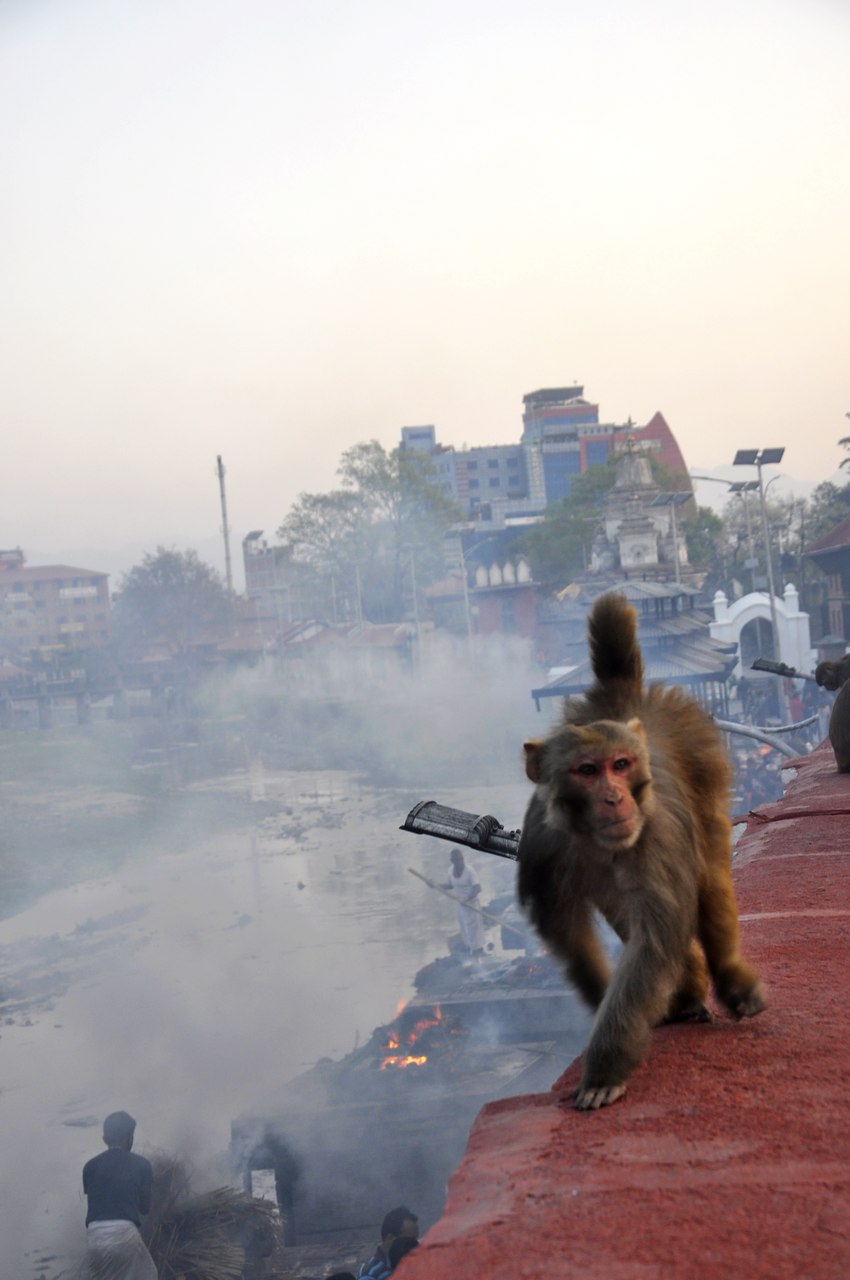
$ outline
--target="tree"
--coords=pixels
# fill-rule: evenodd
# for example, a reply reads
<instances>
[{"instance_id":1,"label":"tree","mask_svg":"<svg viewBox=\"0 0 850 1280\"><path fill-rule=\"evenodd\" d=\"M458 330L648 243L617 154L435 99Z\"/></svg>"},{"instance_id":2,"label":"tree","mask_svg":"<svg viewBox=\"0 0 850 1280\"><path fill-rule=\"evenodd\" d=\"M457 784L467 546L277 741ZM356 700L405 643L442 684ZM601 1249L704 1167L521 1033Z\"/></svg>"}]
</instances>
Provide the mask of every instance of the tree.
<instances>
[{"instance_id":1,"label":"tree","mask_svg":"<svg viewBox=\"0 0 850 1280\"><path fill-rule=\"evenodd\" d=\"M183 552L159 546L155 553L149 553L121 579L118 593L113 602L113 618L116 636L123 645L134 647L158 641L164 642L175 652L181 652L209 628L224 625L230 616L230 600L221 576L201 560L194 550Z\"/></svg>"},{"instance_id":2,"label":"tree","mask_svg":"<svg viewBox=\"0 0 850 1280\"><path fill-rule=\"evenodd\" d=\"M680 531L687 545L689 562L693 568L707 570L710 575L716 575L722 563L722 549L726 534L723 520L709 507L695 506L683 518ZM689 502L686 506L689 510L693 504Z\"/></svg>"},{"instance_id":3,"label":"tree","mask_svg":"<svg viewBox=\"0 0 850 1280\"><path fill-rule=\"evenodd\" d=\"M825 480L815 488L805 506L805 544L813 543L847 517L850 512L850 483L840 486ZM850 457L840 465L850 462Z\"/></svg>"},{"instance_id":4,"label":"tree","mask_svg":"<svg viewBox=\"0 0 850 1280\"><path fill-rule=\"evenodd\" d=\"M839 445L845 449L845 451L850 451L850 437L843 437L838 442ZM850 468L850 455L841 460L839 465L840 469L845 469ZM850 417L850 413L844 416Z\"/></svg>"},{"instance_id":5,"label":"tree","mask_svg":"<svg viewBox=\"0 0 850 1280\"><path fill-rule=\"evenodd\" d=\"M850 515L850 483L840 486L826 480L816 487L808 501L799 504L797 560L793 567L800 591L801 606L814 619L819 618L818 632L828 630L827 586L824 573L816 561L804 554L807 549Z\"/></svg>"},{"instance_id":6,"label":"tree","mask_svg":"<svg viewBox=\"0 0 850 1280\"><path fill-rule=\"evenodd\" d=\"M343 453L337 472L342 487L327 494L301 494L278 529L278 536L292 548L294 563L309 566L317 576L331 578L335 613L354 618L359 613L373 621L395 621L404 616L406 599L410 594L413 564L420 584L442 573L443 534L460 513L440 487L431 457L401 447L387 452L376 439L356 445Z\"/></svg>"},{"instance_id":7,"label":"tree","mask_svg":"<svg viewBox=\"0 0 850 1280\"><path fill-rule=\"evenodd\" d=\"M615 486L617 462L611 460L593 466L573 480L569 495L545 508L543 523L531 527L520 545L528 556L534 578L548 592L564 586L572 576L585 568L589 559L588 551L601 518L605 496Z\"/></svg>"}]
</instances>

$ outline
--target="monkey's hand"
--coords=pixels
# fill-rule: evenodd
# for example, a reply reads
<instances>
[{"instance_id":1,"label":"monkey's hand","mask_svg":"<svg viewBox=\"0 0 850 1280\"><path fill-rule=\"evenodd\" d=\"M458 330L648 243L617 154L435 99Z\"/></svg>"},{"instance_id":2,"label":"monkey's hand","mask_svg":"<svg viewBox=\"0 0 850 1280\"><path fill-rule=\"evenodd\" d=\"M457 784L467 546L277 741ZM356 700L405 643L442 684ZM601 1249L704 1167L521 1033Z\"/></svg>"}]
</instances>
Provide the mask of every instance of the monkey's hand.
<instances>
[{"instance_id":1,"label":"monkey's hand","mask_svg":"<svg viewBox=\"0 0 850 1280\"><path fill-rule=\"evenodd\" d=\"M624 1096L627 1088L625 1083L597 1087L579 1086L574 1092L574 1107L582 1111L598 1109L612 1104Z\"/></svg>"}]
</instances>

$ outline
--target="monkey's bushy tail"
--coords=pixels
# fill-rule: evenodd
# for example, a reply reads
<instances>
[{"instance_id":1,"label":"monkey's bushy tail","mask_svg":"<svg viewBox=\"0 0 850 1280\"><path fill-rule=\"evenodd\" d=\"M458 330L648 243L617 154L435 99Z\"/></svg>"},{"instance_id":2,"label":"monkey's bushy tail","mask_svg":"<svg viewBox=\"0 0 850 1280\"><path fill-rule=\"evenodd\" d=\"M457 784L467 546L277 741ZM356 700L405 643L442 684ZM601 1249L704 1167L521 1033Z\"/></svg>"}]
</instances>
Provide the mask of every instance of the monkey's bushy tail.
<instances>
[{"instance_id":1,"label":"monkey's bushy tail","mask_svg":"<svg viewBox=\"0 0 850 1280\"><path fill-rule=\"evenodd\" d=\"M636 691L641 688L643 680L643 661L637 638L637 613L622 595L610 592L595 601L588 620L590 654L593 672L599 684L608 684L613 681L622 682Z\"/></svg>"}]
</instances>

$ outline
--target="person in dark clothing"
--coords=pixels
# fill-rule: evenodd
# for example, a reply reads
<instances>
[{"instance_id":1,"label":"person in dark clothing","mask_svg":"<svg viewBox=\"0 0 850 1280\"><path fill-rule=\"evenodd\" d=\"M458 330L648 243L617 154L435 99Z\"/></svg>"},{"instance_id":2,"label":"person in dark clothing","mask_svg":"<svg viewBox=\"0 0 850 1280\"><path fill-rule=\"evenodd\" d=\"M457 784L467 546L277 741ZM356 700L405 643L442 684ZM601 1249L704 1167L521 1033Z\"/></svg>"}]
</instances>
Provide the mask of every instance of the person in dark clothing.
<instances>
[{"instance_id":1,"label":"person in dark clothing","mask_svg":"<svg viewBox=\"0 0 850 1280\"><path fill-rule=\"evenodd\" d=\"M140 1235L141 1218L149 1211L152 1185L152 1166L145 1158L132 1153L136 1121L127 1113L120 1110L105 1117L102 1137L108 1149L87 1162L83 1169L83 1187L88 1203L86 1222L89 1272L92 1280L157 1280L156 1268Z\"/></svg>"},{"instance_id":2,"label":"person in dark clothing","mask_svg":"<svg viewBox=\"0 0 850 1280\"><path fill-rule=\"evenodd\" d=\"M388 1261L392 1272L395 1271L403 1257L418 1246L419 1242L417 1238L409 1236L398 1236L391 1245L388 1251Z\"/></svg>"},{"instance_id":3,"label":"person in dark clothing","mask_svg":"<svg viewBox=\"0 0 850 1280\"><path fill-rule=\"evenodd\" d=\"M389 1258L389 1251L394 1241L400 1237L409 1237L418 1241L419 1228L417 1216L405 1206L399 1206L386 1214L381 1227L381 1241L372 1257L361 1267L360 1274L361 1280L385 1280L391 1273Z\"/></svg>"}]
</instances>

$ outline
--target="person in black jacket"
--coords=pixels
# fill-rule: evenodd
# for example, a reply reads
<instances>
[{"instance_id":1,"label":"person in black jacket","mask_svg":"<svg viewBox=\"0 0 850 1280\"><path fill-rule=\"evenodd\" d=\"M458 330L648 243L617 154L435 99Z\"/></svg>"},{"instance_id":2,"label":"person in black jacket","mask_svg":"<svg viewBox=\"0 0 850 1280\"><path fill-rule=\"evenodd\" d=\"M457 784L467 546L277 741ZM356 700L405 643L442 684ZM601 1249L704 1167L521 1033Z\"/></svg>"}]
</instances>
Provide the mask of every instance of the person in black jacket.
<instances>
[{"instance_id":1,"label":"person in black jacket","mask_svg":"<svg viewBox=\"0 0 850 1280\"><path fill-rule=\"evenodd\" d=\"M148 1159L132 1153L136 1121L127 1112L119 1111L106 1116L102 1137L108 1149L87 1162L83 1169L83 1186L88 1205L86 1220L88 1260L92 1280L157 1280L156 1268L140 1234L141 1218L149 1211L152 1185L152 1168Z\"/></svg>"},{"instance_id":2,"label":"person in black jacket","mask_svg":"<svg viewBox=\"0 0 850 1280\"><path fill-rule=\"evenodd\" d=\"M359 1273L361 1280L385 1280L390 1275L391 1269L388 1254L393 1243L398 1237L407 1236L418 1240L419 1229L418 1216L405 1206L398 1206L385 1215L381 1228L381 1241L372 1257L362 1266Z\"/></svg>"}]
</instances>

